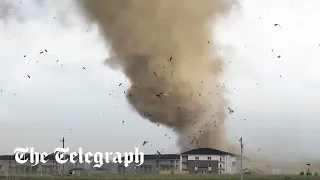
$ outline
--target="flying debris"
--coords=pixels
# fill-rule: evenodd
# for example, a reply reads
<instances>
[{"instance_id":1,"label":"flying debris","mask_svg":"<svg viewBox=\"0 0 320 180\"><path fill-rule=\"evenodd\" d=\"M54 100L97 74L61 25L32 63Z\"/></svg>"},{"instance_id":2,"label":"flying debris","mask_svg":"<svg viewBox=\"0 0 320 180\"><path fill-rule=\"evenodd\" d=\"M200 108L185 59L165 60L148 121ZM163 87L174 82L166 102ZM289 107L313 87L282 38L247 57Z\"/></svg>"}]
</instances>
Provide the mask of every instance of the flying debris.
<instances>
[{"instance_id":1,"label":"flying debris","mask_svg":"<svg viewBox=\"0 0 320 180\"><path fill-rule=\"evenodd\" d=\"M231 114L235 111L233 110L229 107L228 106L229 114Z\"/></svg>"},{"instance_id":2,"label":"flying debris","mask_svg":"<svg viewBox=\"0 0 320 180\"><path fill-rule=\"evenodd\" d=\"M274 26L277 26L281 28L280 24L275 23Z\"/></svg>"},{"instance_id":3,"label":"flying debris","mask_svg":"<svg viewBox=\"0 0 320 180\"><path fill-rule=\"evenodd\" d=\"M158 155L162 155L161 154L158 150L157 153Z\"/></svg>"},{"instance_id":4,"label":"flying debris","mask_svg":"<svg viewBox=\"0 0 320 180\"><path fill-rule=\"evenodd\" d=\"M27 75L28 78L31 78L30 75Z\"/></svg>"},{"instance_id":5,"label":"flying debris","mask_svg":"<svg viewBox=\"0 0 320 180\"><path fill-rule=\"evenodd\" d=\"M222 0L201 0L201 4L194 0L172 1L150 1L146 0L136 1L124 1L106 0L100 1L82 0L77 2L81 6L88 21L97 23L105 42L116 42L110 43L114 65L118 65L131 83L126 95L127 101L140 116L153 122L176 130L180 144L181 151L189 150L195 146L189 144L190 140L186 137L194 132L189 130L192 125L191 120L196 122L194 127L200 126L204 123L211 124L211 115L205 112L221 113L214 118L221 122L226 118L228 103L224 96L225 88L213 86L219 83L221 73L225 66L219 59L213 43L209 43L213 36L211 28L216 25L216 21L211 21L212 17L218 17L224 14L228 14L235 4L233 0L226 2ZM223 126L218 130L212 125L206 127L202 134L196 137L196 141L202 146L223 150L227 150L228 144ZM177 16L175 12L178 12L184 16ZM171 78L173 70L176 76ZM175 107L184 106L181 110ZM210 79L201 84L200 81ZM173 93L168 98L169 91ZM215 92L209 96L208 92ZM209 98L212 103L210 107Z\"/></svg>"},{"instance_id":6,"label":"flying debris","mask_svg":"<svg viewBox=\"0 0 320 180\"><path fill-rule=\"evenodd\" d=\"M148 142L149 141L144 141L143 144L143 146L147 144Z\"/></svg>"}]
</instances>

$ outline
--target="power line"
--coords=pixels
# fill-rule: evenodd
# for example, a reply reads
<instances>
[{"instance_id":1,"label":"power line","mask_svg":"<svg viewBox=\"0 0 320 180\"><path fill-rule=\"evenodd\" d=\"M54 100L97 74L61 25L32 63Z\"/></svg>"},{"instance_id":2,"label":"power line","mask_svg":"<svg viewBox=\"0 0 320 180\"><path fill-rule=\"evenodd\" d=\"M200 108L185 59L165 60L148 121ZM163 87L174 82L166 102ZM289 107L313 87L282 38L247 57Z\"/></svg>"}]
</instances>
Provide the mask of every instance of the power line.
<instances>
[{"instance_id":1,"label":"power line","mask_svg":"<svg viewBox=\"0 0 320 180\"><path fill-rule=\"evenodd\" d=\"M62 140L59 141L62 142L63 149L65 146L65 139L63 136ZM62 165L62 174L64 180L64 162ZM63 152L63 159L65 159L65 155Z\"/></svg>"},{"instance_id":2,"label":"power line","mask_svg":"<svg viewBox=\"0 0 320 180\"><path fill-rule=\"evenodd\" d=\"M243 145L242 136L239 141L240 141L241 151L241 180L243 180L243 172L244 174L243 167Z\"/></svg>"}]
</instances>

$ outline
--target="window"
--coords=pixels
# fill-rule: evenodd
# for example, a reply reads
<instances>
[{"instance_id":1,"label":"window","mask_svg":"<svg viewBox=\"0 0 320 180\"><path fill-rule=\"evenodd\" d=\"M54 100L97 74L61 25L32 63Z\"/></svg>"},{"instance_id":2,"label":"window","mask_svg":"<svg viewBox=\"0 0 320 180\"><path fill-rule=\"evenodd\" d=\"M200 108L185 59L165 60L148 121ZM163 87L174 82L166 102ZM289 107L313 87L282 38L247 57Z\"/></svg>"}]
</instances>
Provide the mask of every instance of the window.
<instances>
[{"instance_id":1,"label":"window","mask_svg":"<svg viewBox=\"0 0 320 180\"><path fill-rule=\"evenodd\" d=\"M208 160L211 160L211 157L208 157Z\"/></svg>"},{"instance_id":2,"label":"window","mask_svg":"<svg viewBox=\"0 0 320 180\"><path fill-rule=\"evenodd\" d=\"M210 163L208 163L208 167L212 167L212 164Z\"/></svg>"},{"instance_id":3,"label":"window","mask_svg":"<svg viewBox=\"0 0 320 180\"><path fill-rule=\"evenodd\" d=\"M199 160L199 157L195 157L195 160Z\"/></svg>"},{"instance_id":4,"label":"window","mask_svg":"<svg viewBox=\"0 0 320 180\"><path fill-rule=\"evenodd\" d=\"M236 166L236 162L234 162L236 161L232 162L232 166Z\"/></svg>"},{"instance_id":5,"label":"window","mask_svg":"<svg viewBox=\"0 0 320 180\"><path fill-rule=\"evenodd\" d=\"M222 167L222 165L220 163L219 166L220 170Z\"/></svg>"},{"instance_id":6,"label":"window","mask_svg":"<svg viewBox=\"0 0 320 180\"><path fill-rule=\"evenodd\" d=\"M198 167L198 164L195 164L195 167Z\"/></svg>"},{"instance_id":7,"label":"window","mask_svg":"<svg viewBox=\"0 0 320 180\"><path fill-rule=\"evenodd\" d=\"M222 161L222 157L220 157L220 161Z\"/></svg>"}]
</instances>

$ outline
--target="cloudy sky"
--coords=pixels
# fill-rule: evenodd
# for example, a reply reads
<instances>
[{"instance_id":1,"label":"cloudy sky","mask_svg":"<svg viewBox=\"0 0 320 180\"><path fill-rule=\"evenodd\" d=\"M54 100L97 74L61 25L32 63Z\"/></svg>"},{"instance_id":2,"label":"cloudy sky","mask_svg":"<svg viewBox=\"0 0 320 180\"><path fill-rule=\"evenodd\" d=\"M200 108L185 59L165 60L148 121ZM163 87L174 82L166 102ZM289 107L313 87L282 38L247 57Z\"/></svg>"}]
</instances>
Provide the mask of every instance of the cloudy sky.
<instances>
[{"instance_id":1,"label":"cloudy sky","mask_svg":"<svg viewBox=\"0 0 320 180\"><path fill-rule=\"evenodd\" d=\"M95 25L85 24L81 15L74 6L66 1L57 4L49 3L35 4L36 1L16 1L9 12L0 11L0 15L7 14L6 18L0 19L0 132L1 154L12 154L15 147L35 146L38 151L49 152L61 144L60 139L65 136L67 146L73 149L81 147L86 151L129 151L136 147L140 147L147 153L154 153L158 150L170 153L178 152L175 135L171 130L153 124L138 116L127 103L124 94L130 83L121 72L117 72L103 65L103 60L108 57L108 52ZM242 135L247 150L263 156L274 156L279 155L287 157L309 157L319 155L319 138L320 114L317 110L320 104L320 74L318 70L320 66L320 27L317 21L319 15L320 2L316 0L261 0L257 1L241 0L241 9L235 9L227 19L222 20L215 30L220 53L227 66L223 78L229 89L228 97L235 112L228 117L227 125L229 142L236 143ZM142 148L143 140L150 142Z\"/></svg>"}]
</instances>

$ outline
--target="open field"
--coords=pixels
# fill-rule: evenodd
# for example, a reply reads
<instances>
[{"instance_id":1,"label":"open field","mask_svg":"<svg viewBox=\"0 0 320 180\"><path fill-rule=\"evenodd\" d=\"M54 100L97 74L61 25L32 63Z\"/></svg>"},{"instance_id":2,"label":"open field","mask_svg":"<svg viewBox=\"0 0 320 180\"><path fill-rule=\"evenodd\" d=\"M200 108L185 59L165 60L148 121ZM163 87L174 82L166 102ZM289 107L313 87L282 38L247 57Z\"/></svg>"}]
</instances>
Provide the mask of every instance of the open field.
<instances>
[{"instance_id":1,"label":"open field","mask_svg":"<svg viewBox=\"0 0 320 180\"><path fill-rule=\"evenodd\" d=\"M203 180L207 179L214 180L238 180L240 179L240 175L144 175L130 174L132 175L126 174L128 175L110 175L88 176L68 176L64 177L65 180L87 180L85 179L92 180L105 180L109 179L118 180L174 180ZM320 176L300 176L296 175L292 176L288 175L245 175L243 180L283 180L287 179L294 180L320 180ZM47 180L51 179L58 180L62 180L63 178L58 176L54 177L55 176L52 176L48 177L33 177L13 178L9 178L7 179L16 180Z\"/></svg>"}]
</instances>

